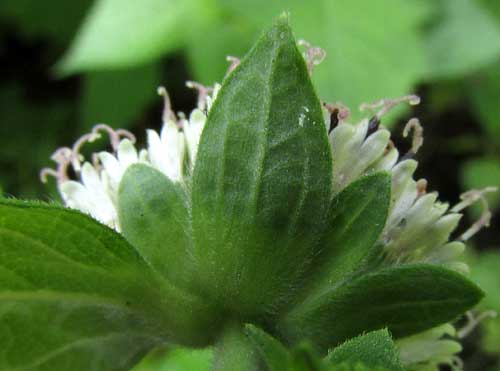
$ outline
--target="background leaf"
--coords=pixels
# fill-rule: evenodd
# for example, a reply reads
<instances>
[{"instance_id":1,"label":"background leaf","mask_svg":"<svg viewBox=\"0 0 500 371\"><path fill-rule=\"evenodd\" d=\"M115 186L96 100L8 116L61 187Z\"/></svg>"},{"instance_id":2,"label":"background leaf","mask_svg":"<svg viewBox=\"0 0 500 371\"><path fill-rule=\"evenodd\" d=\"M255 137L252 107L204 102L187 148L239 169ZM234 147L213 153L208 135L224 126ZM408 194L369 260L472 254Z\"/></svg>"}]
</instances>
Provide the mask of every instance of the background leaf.
<instances>
[{"instance_id":1,"label":"background leaf","mask_svg":"<svg viewBox=\"0 0 500 371\"><path fill-rule=\"evenodd\" d=\"M66 73L72 73L87 70L105 69L135 66L152 60L179 47L183 43L185 35L191 22L196 22L196 16L200 14L196 8L201 2L197 0L186 0L182 1L168 0L144 0L139 2L135 1L109 0L97 0L90 11L71 48L59 65L60 70Z\"/></svg>"},{"instance_id":2,"label":"background leaf","mask_svg":"<svg viewBox=\"0 0 500 371\"><path fill-rule=\"evenodd\" d=\"M247 48L250 44L250 37L256 34L278 14L285 10L290 11L292 24L295 35L325 49L327 54L325 61L315 69L313 78L322 99L329 101L340 100L352 109L353 119L360 118L358 108L361 103L387 97L399 96L411 92L415 83L422 75L426 68L425 52L419 28L424 20L429 16L431 6L423 2L393 0L371 1L367 0L341 1L317 0L306 2L296 0L287 2L258 0L254 1L235 1L219 0L218 5L221 10L221 20L225 25L238 24L234 28L225 27L236 36L238 32L249 37L233 38L226 40L227 44L220 48L211 48L206 51L207 59L214 67L211 73L201 68L195 69L196 77L203 82L212 83L214 79L221 79L223 75L215 76L213 70L220 71L219 67L227 54L237 55L242 45ZM218 33L204 33L203 42L218 45L220 37Z\"/></svg>"},{"instance_id":3,"label":"background leaf","mask_svg":"<svg viewBox=\"0 0 500 371\"><path fill-rule=\"evenodd\" d=\"M467 86L467 93L472 104L473 113L476 115L487 134L491 135L490 139L494 140L498 145L500 136L500 105L498 104L500 87L500 62L498 62L484 69L469 79Z\"/></svg>"},{"instance_id":4,"label":"background leaf","mask_svg":"<svg viewBox=\"0 0 500 371\"><path fill-rule=\"evenodd\" d=\"M480 189L491 186L500 187L500 159L484 157L485 158L478 158L469 160L463 165L462 174L462 183L465 190L472 189ZM500 200L500 196L499 192L485 194L491 208L494 209L498 206ZM479 215L481 210L480 205L473 205L477 207L473 209L475 214Z\"/></svg>"},{"instance_id":5,"label":"background leaf","mask_svg":"<svg viewBox=\"0 0 500 371\"><path fill-rule=\"evenodd\" d=\"M149 354L146 358L142 360L140 364L134 367L132 371L210 371L213 361L213 350L210 348L193 350L188 348L174 348L170 349L160 349Z\"/></svg>"},{"instance_id":6,"label":"background leaf","mask_svg":"<svg viewBox=\"0 0 500 371\"><path fill-rule=\"evenodd\" d=\"M470 261L471 275L472 279L480 285L486 293L485 298L479 307L483 310L493 310L500 314L500 297L498 294L500 291L500 275L497 273L500 266L500 254L495 251L485 251ZM495 318L486 318L482 323L484 334L482 341L483 348L488 352L496 354L500 354L500 316Z\"/></svg>"},{"instance_id":7,"label":"background leaf","mask_svg":"<svg viewBox=\"0 0 500 371\"><path fill-rule=\"evenodd\" d=\"M428 34L426 42L429 58L429 66L428 77L433 78L448 78L471 72L495 61L500 55L500 28L495 18L476 1L468 0L444 0L439 3L441 7L439 22L432 28Z\"/></svg>"},{"instance_id":8,"label":"background leaf","mask_svg":"<svg viewBox=\"0 0 500 371\"><path fill-rule=\"evenodd\" d=\"M86 75L82 95L81 103L82 107L81 132L89 131L96 123L105 123L116 128L127 128L132 126L133 120L141 116L146 107L153 102L157 96L155 87L161 84L161 73L159 64L153 64L132 69L117 71L92 72Z\"/></svg>"}]
</instances>

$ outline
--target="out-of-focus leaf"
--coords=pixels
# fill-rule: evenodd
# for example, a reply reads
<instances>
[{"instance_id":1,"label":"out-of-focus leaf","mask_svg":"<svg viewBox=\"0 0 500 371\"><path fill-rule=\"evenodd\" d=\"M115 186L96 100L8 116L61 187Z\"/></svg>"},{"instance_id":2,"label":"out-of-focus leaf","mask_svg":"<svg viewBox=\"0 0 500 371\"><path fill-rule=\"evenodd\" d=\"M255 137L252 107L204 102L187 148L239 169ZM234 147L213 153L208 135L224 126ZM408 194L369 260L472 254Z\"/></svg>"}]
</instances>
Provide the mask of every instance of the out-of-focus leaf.
<instances>
[{"instance_id":1,"label":"out-of-focus leaf","mask_svg":"<svg viewBox=\"0 0 500 371\"><path fill-rule=\"evenodd\" d=\"M32 198L47 194L47 188L40 181L38 175L41 168L50 165L49 157L58 146L58 142L71 139L72 133L72 125L76 112L76 108L72 101L48 99L43 102L32 101L18 84L5 84L0 90L0 181L6 193L18 197Z\"/></svg>"},{"instance_id":2,"label":"out-of-focus leaf","mask_svg":"<svg viewBox=\"0 0 500 371\"><path fill-rule=\"evenodd\" d=\"M74 35L75 30L83 17L87 8L91 5L92 0L74 0L70 1L64 0L36 1L28 0L2 0L0 3L0 18L17 26L20 33L29 37L47 37L55 40L63 45L69 42Z\"/></svg>"},{"instance_id":3,"label":"out-of-focus leaf","mask_svg":"<svg viewBox=\"0 0 500 371\"><path fill-rule=\"evenodd\" d=\"M470 265L471 273L471 278L482 287L486 294L484 299L479 308L485 310L494 310L500 313L500 275L497 273L500 266L500 253L492 251L482 253L475 259L471 259ZM494 353L500 353L500 317L492 318L485 319L482 323L484 327L484 336L482 342L483 347L486 351Z\"/></svg>"},{"instance_id":4,"label":"out-of-focus leaf","mask_svg":"<svg viewBox=\"0 0 500 371\"><path fill-rule=\"evenodd\" d=\"M128 128L132 123L156 96L156 87L160 84L161 80L160 66L157 64L126 70L92 72L85 76L85 82L81 104L82 104L82 124L84 132L88 130L97 123L103 122L113 127Z\"/></svg>"},{"instance_id":5,"label":"out-of-focus leaf","mask_svg":"<svg viewBox=\"0 0 500 371\"><path fill-rule=\"evenodd\" d=\"M313 77L322 99L330 101L340 100L351 107L354 116L359 117L357 110L360 103L409 93L426 68L422 41L419 35L419 28L429 13L429 5L423 2L392 0L373 1L369 0L338 1L322 0L307 1L273 2L264 0L246 1L235 1L219 0L219 4L229 19L237 20L238 24L246 22L252 27L254 35L277 14L284 10L289 10L295 35L325 49L328 57L314 72ZM234 39L232 45L228 43L224 47L207 50L211 61L225 67L224 55L237 53L240 45L248 44L248 38ZM214 76L199 68L195 70L199 80L209 83L213 82ZM220 37L217 33L205 35L202 42L208 45L217 44Z\"/></svg>"},{"instance_id":6,"label":"out-of-focus leaf","mask_svg":"<svg viewBox=\"0 0 500 371\"><path fill-rule=\"evenodd\" d=\"M495 16L498 21L500 22L500 2L496 0L479 0L480 4L486 9L491 12L491 14Z\"/></svg>"},{"instance_id":7,"label":"out-of-focus leaf","mask_svg":"<svg viewBox=\"0 0 500 371\"><path fill-rule=\"evenodd\" d=\"M449 78L472 72L494 61L500 54L500 28L492 14L482 7L477 1L467 0L442 0L440 15L436 20L436 25L428 32L426 44L428 49L429 65L428 78Z\"/></svg>"},{"instance_id":8,"label":"out-of-focus leaf","mask_svg":"<svg viewBox=\"0 0 500 371\"><path fill-rule=\"evenodd\" d=\"M470 160L463 165L462 172L462 182L464 190L473 189L479 189L491 186L495 186L500 188L500 159L484 157L486 158L479 158ZM500 196L499 192L495 192L489 193L486 196L491 208L497 207L500 200Z\"/></svg>"},{"instance_id":9,"label":"out-of-focus leaf","mask_svg":"<svg viewBox=\"0 0 500 371\"><path fill-rule=\"evenodd\" d=\"M195 350L186 348L175 348L171 349L162 349L151 353L139 364L133 368L133 371L210 371L213 360L213 352L211 348Z\"/></svg>"},{"instance_id":10,"label":"out-of-focus leaf","mask_svg":"<svg viewBox=\"0 0 500 371\"><path fill-rule=\"evenodd\" d=\"M171 51L180 46L189 30L190 24L197 22L197 17L204 15L197 7L199 0L144 0L140 1L128 0L97 0L88 15L79 32L71 48L59 64L59 70L65 73L93 70L135 66L157 58L163 54Z\"/></svg>"},{"instance_id":11,"label":"out-of-focus leaf","mask_svg":"<svg viewBox=\"0 0 500 371\"><path fill-rule=\"evenodd\" d=\"M210 23L199 26L199 32L193 33L193 37L187 42L186 49L189 64L196 78L204 83L211 85L215 82L220 82L228 71L229 63L226 59L227 56L243 56L250 48L256 31L245 19L237 17L232 17L226 18L222 16L213 19Z\"/></svg>"},{"instance_id":12,"label":"out-of-focus leaf","mask_svg":"<svg viewBox=\"0 0 500 371\"><path fill-rule=\"evenodd\" d=\"M500 63L496 63L480 72L471 79L467 87L467 91L472 104L473 111L486 131L490 134L492 139L500 143Z\"/></svg>"}]
</instances>

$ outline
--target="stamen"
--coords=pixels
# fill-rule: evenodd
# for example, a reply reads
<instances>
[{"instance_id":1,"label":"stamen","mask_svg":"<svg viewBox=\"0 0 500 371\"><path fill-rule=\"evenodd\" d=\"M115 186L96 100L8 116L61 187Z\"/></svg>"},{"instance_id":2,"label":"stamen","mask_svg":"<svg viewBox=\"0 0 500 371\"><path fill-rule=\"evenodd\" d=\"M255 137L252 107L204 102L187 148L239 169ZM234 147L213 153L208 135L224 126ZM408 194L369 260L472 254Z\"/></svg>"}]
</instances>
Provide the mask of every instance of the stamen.
<instances>
[{"instance_id":1,"label":"stamen","mask_svg":"<svg viewBox=\"0 0 500 371\"><path fill-rule=\"evenodd\" d=\"M416 182L417 194L417 198L418 198L426 194L427 192L427 187L428 183L426 179L420 179Z\"/></svg>"},{"instance_id":2,"label":"stamen","mask_svg":"<svg viewBox=\"0 0 500 371\"><path fill-rule=\"evenodd\" d=\"M381 122L379 118L375 116L369 120L366 136L365 134L365 139L369 137L372 134L376 132L379 128Z\"/></svg>"},{"instance_id":3,"label":"stamen","mask_svg":"<svg viewBox=\"0 0 500 371\"><path fill-rule=\"evenodd\" d=\"M485 194L498 191L497 187L487 187L480 190L473 189L464 193L460 196L461 201L449 211L453 213L457 213L466 208L479 201L480 201L482 208L482 212L478 220L471 225L462 235L458 237L458 240L465 241L469 239L483 228L489 227L492 214L489 207Z\"/></svg>"},{"instance_id":4,"label":"stamen","mask_svg":"<svg viewBox=\"0 0 500 371\"><path fill-rule=\"evenodd\" d=\"M303 46L307 49L303 55L305 59L309 74L312 75L315 66L319 65L326 57L326 51L319 47L315 47L305 40L301 39L296 43L300 46Z\"/></svg>"},{"instance_id":5,"label":"stamen","mask_svg":"<svg viewBox=\"0 0 500 371\"><path fill-rule=\"evenodd\" d=\"M208 94L212 92L214 88L210 87L207 87L197 82L191 81L187 81L186 84L187 87L193 89L197 90L198 94L197 105L198 109L205 111L206 107L206 102Z\"/></svg>"},{"instance_id":6,"label":"stamen","mask_svg":"<svg viewBox=\"0 0 500 371\"><path fill-rule=\"evenodd\" d=\"M164 86L160 86L157 90L158 95L162 96L164 99L164 107L162 117L163 124L169 121L176 121L176 118L174 112L173 113L171 106L171 102L167 91Z\"/></svg>"},{"instance_id":7,"label":"stamen","mask_svg":"<svg viewBox=\"0 0 500 371\"><path fill-rule=\"evenodd\" d=\"M127 138L133 143L135 143L136 139L134 135L130 132L126 130L122 129L115 130L108 125L104 124L99 124L94 126L91 133L97 136L96 139L101 137L99 131L103 131L107 133L110 139L110 142L114 152L116 152L122 138ZM88 142L93 142L89 140Z\"/></svg>"},{"instance_id":8,"label":"stamen","mask_svg":"<svg viewBox=\"0 0 500 371\"><path fill-rule=\"evenodd\" d=\"M393 99L382 99L372 103L362 103L359 108L361 112L368 109L373 110L380 107L382 108L377 112L375 116L379 119L393 108L403 102L407 102L411 105L416 105L420 103L420 98L416 95L408 95Z\"/></svg>"},{"instance_id":9,"label":"stamen","mask_svg":"<svg viewBox=\"0 0 500 371\"><path fill-rule=\"evenodd\" d=\"M390 139L389 140L387 146L384 151L383 156L387 155L389 152L395 148L395 146L394 142Z\"/></svg>"},{"instance_id":10,"label":"stamen","mask_svg":"<svg viewBox=\"0 0 500 371\"><path fill-rule=\"evenodd\" d=\"M74 144L72 148L70 157L72 166L75 172L79 173L81 169L81 164L84 160L83 156L79 153L84 144L93 142L101 137L97 131L92 130L92 132L84 135L79 138Z\"/></svg>"},{"instance_id":11,"label":"stamen","mask_svg":"<svg viewBox=\"0 0 500 371\"><path fill-rule=\"evenodd\" d=\"M226 61L230 63L226 76L228 75L237 68L241 61L240 58L232 56L227 56L226 59Z\"/></svg>"},{"instance_id":12,"label":"stamen","mask_svg":"<svg viewBox=\"0 0 500 371\"><path fill-rule=\"evenodd\" d=\"M56 169L47 168L43 168L40 173L40 178L43 183L46 183L48 179L46 178L49 176L54 176L56 179L58 185L65 181L69 179L67 172L67 168L71 162L72 152L71 148L65 147L61 147L52 154L51 158L57 165Z\"/></svg>"},{"instance_id":13,"label":"stamen","mask_svg":"<svg viewBox=\"0 0 500 371\"><path fill-rule=\"evenodd\" d=\"M350 111L348 107L339 102L332 104L324 102L323 101L323 105L330 114L330 124L328 134L330 134L336 126L346 120L350 116Z\"/></svg>"},{"instance_id":14,"label":"stamen","mask_svg":"<svg viewBox=\"0 0 500 371\"><path fill-rule=\"evenodd\" d=\"M464 326L464 327L457 331L457 338L462 339L466 337L484 320L488 318L496 318L497 312L493 310L485 311L474 318L472 311L466 312L467 323Z\"/></svg>"},{"instance_id":15,"label":"stamen","mask_svg":"<svg viewBox=\"0 0 500 371\"><path fill-rule=\"evenodd\" d=\"M417 118L413 118L408 121L403 130L403 138L407 138L411 129L413 132L412 145L409 151L403 156L402 160L412 158L416 155L418 151L423 144L423 128L420 122Z\"/></svg>"}]
</instances>

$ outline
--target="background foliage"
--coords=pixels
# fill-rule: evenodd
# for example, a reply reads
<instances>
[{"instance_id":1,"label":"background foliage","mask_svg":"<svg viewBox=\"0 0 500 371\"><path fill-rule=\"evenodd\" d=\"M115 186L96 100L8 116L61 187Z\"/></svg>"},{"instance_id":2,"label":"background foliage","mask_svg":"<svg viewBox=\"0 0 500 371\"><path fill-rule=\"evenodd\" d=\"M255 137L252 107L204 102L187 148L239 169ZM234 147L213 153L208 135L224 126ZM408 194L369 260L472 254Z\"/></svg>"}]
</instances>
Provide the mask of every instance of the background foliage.
<instances>
[{"instance_id":1,"label":"background foliage","mask_svg":"<svg viewBox=\"0 0 500 371\"><path fill-rule=\"evenodd\" d=\"M360 118L357 107L363 102L415 92L423 96L423 104L404 116L418 115L426 128L426 141L419 157L421 164L418 174L429 179L431 189L439 189L444 200L455 202L463 190L491 185L500 186L500 3L496 0L351 0L275 1L211 0L87 0L61 1L1 0L0 5L0 192L18 197L51 199L57 197L52 184L47 188L38 181L38 169L49 164L49 156L57 146L67 145L97 122L130 129L143 140L144 127L160 127L161 102L155 95L156 86L163 83L170 90L176 110L189 111L195 103L195 93L184 87L184 80L193 79L209 85L222 80L227 69L226 55L242 56L263 27L283 10L289 10L296 35L327 50L327 59L315 70L314 79L320 96L328 102L341 101L350 107L354 118ZM496 271L500 265L498 217L493 217L491 228L476 239L477 255L472 258L472 275L491 295L482 307L500 310L500 276ZM493 367L500 352L500 318L474 333L464 355L471 360L486 362L482 369ZM398 111L385 124L394 126L398 138L404 113ZM499 204L500 196L494 194L489 197L493 209Z\"/></svg>"}]
</instances>

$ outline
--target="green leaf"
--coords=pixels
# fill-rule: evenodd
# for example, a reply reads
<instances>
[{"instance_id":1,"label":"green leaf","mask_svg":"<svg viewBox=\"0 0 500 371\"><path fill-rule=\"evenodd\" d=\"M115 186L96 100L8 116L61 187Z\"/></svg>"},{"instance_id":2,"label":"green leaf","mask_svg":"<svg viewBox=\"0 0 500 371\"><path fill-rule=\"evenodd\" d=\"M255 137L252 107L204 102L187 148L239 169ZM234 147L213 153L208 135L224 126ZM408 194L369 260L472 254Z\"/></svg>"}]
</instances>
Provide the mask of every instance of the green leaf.
<instances>
[{"instance_id":1,"label":"green leaf","mask_svg":"<svg viewBox=\"0 0 500 371\"><path fill-rule=\"evenodd\" d=\"M326 370L325 365L315 353L313 349L306 343L301 344L290 351L285 348L279 341L264 331L252 325L246 325L246 333L254 343L259 352L266 370L271 371L315 371Z\"/></svg>"},{"instance_id":2,"label":"green leaf","mask_svg":"<svg viewBox=\"0 0 500 371\"><path fill-rule=\"evenodd\" d=\"M82 110L82 131L89 131L95 124L103 122L115 128L126 128L130 126L156 97L156 89L161 80L160 66L155 64L138 68L115 71L94 72L86 75L81 102Z\"/></svg>"},{"instance_id":3,"label":"green leaf","mask_svg":"<svg viewBox=\"0 0 500 371\"><path fill-rule=\"evenodd\" d=\"M441 17L435 27L431 28L427 36L427 45L429 61L428 78L447 78L456 77L474 71L495 61L500 55L500 28L495 18L476 1L466 0L442 0L441 5Z\"/></svg>"},{"instance_id":4,"label":"green leaf","mask_svg":"<svg viewBox=\"0 0 500 371\"><path fill-rule=\"evenodd\" d=\"M118 208L120 224L124 235L154 269L175 284L185 285L193 273L193 263L190 257L192 253L192 244L190 240L188 201L187 196L180 183L174 183L162 173L147 165L137 164L129 167L123 177L119 187Z\"/></svg>"},{"instance_id":5,"label":"green leaf","mask_svg":"<svg viewBox=\"0 0 500 371\"><path fill-rule=\"evenodd\" d=\"M332 166L330 150L320 104L313 90L304 61L297 48L286 20L281 18L272 28L262 36L236 70L226 79L211 110L201 138L193 178L193 225L199 274L200 290L212 296L216 302L243 315L253 316L275 310L278 305L298 282L308 261L314 253L318 236L326 211L330 195Z\"/></svg>"},{"instance_id":6,"label":"green leaf","mask_svg":"<svg viewBox=\"0 0 500 371\"><path fill-rule=\"evenodd\" d=\"M143 359L140 364L133 368L133 371L210 371L213 361L213 352L212 348L199 349L179 348L167 349L161 349L153 352Z\"/></svg>"},{"instance_id":7,"label":"green leaf","mask_svg":"<svg viewBox=\"0 0 500 371\"><path fill-rule=\"evenodd\" d=\"M278 329L287 340L293 343L303 339L310 339L323 353L327 349L364 332L387 327L395 337L407 336L452 320L479 302L483 295L479 288L460 274L440 267L423 264L416 264L384 269L374 273L364 275L337 287L333 286L321 296L312 297L304 304L289 312L278 325Z\"/></svg>"},{"instance_id":8,"label":"green leaf","mask_svg":"<svg viewBox=\"0 0 500 371\"><path fill-rule=\"evenodd\" d=\"M480 285L486 293L485 298L480 306L482 310L493 310L500 313L500 295L497 294L500 292L500 275L497 273L500 266L500 253L494 250L480 253L477 259L470 262L471 278ZM500 353L500 316L495 318L488 318L482 321L484 335L481 340L484 350L491 353Z\"/></svg>"},{"instance_id":9,"label":"green leaf","mask_svg":"<svg viewBox=\"0 0 500 371\"><path fill-rule=\"evenodd\" d=\"M144 354L157 344L168 341L194 345L206 344L212 335L208 309L195 297L179 290L158 279L136 252L120 235L87 216L74 211L44 204L1 200L0 205L0 334L0 370L56 370L95 371L127 370Z\"/></svg>"},{"instance_id":10,"label":"green leaf","mask_svg":"<svg viewBox=\"0 0 500 371\"><path fill-rule=\"evenodd\" d=\"M493 141L498 145L500 136L500 106L498 103L498 92L500 89L500 63L497 62L473 76L467 84L466 91L472 104L472 110L482 126Z\"/></svg>"},{"instance_id":11,"label":"green leaf","mask_svg":"<svg viewBox=\"0 0 500 371\"><path fill-rule=\"evenodd\" d=\"M235 370L240 371L258 371L258 359L255 347L253 343L248 337L245 332L244 327L239 324L229 324L223 331L215 346L214 353L214 362L213 371L231 371Z\"/></svg>"},{"instance_id":12,"label":"green leaf","mask_svg":"<svg viewBox=\"0 0 500 371\"><path fill-rule=\"evenodd\" d=\"M391 176L386 173L376 173L364 177L352 183L340 193L334 197L330 205L327 228L322 244L323 252L316 260L319 264L313 268L319 273L314 284L316 290L327 290L354 272L360 269L364 259L373 252L375 244L384 228L389 208L391 188Z\"/></svg>"},{"instance_id":13,"label":"green leaf","mask_svg":"<svg viewBox=\"0 0 500 371\"><path fill-rule=\"evenodd\" d=\"M246 333L256 346L263 361L269 371L289 371L289 365L291 361L290 353L279 341L256 326L250 325L246 325Z\"/></svg>"},{"instance_id":14,"label":"green leaf","mask_svg":"<svg viewBox=\"0 0 500 371\"><path fill-rule=\"evenodd\" d=\"M393 371L404 371L399 358L399 353L388 331L385 329L371 332L370 332L347 341L334 349L326 358L327 363L338 364L344 362L348 362L352 364L362 363L370 369L378 367L384 367L388 370Z\"/></svg>"},{"instance_id":15,"label":"green leaf","mask_svg":"<svg viewBox=\"0 0 500 371\"><path fill-rule=\"evenodd\" d=\"M182 45L188 25L197 21L196 5L200 2L196 0L177 1L173 0L144 0L140 1L106 0L97 0L88 15L70 49L58 65L59 70L65 73L71 73L92 70L135 66L155 59L166 53L174 50Z\"/></svg>"}]
</instances>

